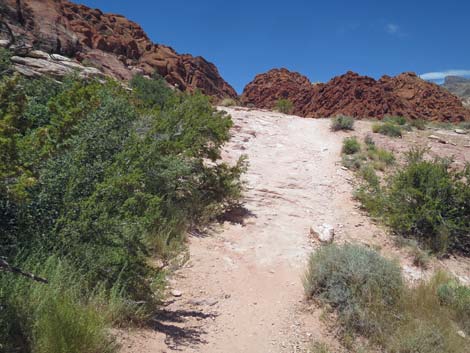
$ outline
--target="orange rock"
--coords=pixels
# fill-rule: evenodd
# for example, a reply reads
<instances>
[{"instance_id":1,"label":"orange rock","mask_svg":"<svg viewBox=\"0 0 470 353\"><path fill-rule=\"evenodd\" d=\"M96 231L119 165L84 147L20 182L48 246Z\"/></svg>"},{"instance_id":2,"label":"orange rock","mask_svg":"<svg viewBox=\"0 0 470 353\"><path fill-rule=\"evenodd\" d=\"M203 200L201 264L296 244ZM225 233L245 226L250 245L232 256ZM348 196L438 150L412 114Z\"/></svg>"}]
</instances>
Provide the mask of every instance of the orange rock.
<instances>
[{"instance_id":1,"label":"orange rock","mask_svg":"<svg viewBox=\"0 0 470 353\"><path fill-rule=\"evenodd\" d=\"M237 97L236 92L220 75L215 65L200 57L194 57L188 54L180 55L170 47L153 43L139 25L119 15L109 14L64 0L24 0L20 2L20 9L16 8L17 0L3 0L6 6L5 17L16 34L24 37L27 42L42 50L52 53L57 53L76 58L82 61L86 59L109 75L119 79L130 79L135 72L151 75L155 70L171 84L183 90L193 91L198 88L205 94L218 97Z\"/></svg>"}]
</instances>

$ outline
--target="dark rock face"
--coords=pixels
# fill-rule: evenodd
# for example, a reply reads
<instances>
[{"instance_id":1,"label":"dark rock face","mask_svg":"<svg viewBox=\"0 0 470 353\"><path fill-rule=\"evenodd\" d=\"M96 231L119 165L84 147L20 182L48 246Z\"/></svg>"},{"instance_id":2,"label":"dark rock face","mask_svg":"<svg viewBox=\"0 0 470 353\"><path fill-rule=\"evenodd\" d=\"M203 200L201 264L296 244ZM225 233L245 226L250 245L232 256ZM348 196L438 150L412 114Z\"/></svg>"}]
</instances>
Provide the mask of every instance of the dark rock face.
<instances>
[{"instance_id":1,"label":"dark rock face","mask_svg":"<svg viewBox=\"0 0 470 353\"><path fill-rule=\"evenodd\" d=\"M139 25L119 15L109 14L64 0L22 0L17 7L18 0L3 0L4 4L0 11L11 27L16 35L36 48L51 53L56 53L76 58L80 61L98 68L107 74L119 79L127 80L137 73L151 75L156 71L171 84L182 90L192 91L199 88L205 94L217 97L237 97L236 91L223 80L215 66L201 57L194 57L188 54L181 55L168 46L153 43Z\"/></svg>"},{"instance_id":2,"label":"dark rock face","mask_svg":"<svg viewBox=\"0 0 470 353\"><path fill-rule=\"evenodd\" d=\"M423 80L413 73L404 73L394 77L384 76L379 80L349 72L341 76L336 77L325 84L311 85L308 80L299 74L281 70L272 70L267 73L259 75L252 82L246 86L242 96L242 102L251 103L260 108L273 108L275 102L279 97L288 98L294 103L294 113L306 117L318 118L343 114L359 118L374 117L380 119L387 115L398 115L416 119L447 121L455 121L470 120L470 111L464 107L459 99L438 85Z\"/></svg>"}]
</instances>

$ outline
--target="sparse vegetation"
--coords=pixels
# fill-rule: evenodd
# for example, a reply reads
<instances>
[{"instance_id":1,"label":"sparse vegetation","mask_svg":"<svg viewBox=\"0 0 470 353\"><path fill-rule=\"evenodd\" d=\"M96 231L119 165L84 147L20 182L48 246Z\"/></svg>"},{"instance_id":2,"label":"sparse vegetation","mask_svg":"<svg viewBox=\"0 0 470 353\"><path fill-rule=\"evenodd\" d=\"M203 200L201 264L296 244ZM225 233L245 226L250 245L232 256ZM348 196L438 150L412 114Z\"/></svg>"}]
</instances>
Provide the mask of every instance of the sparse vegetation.
<instances>
[{"instance_id":1,"label":"sparse vegetation","mask_svg":"<svg viewBox=\"0 0 470 353\"><path fill-rule=\"evenodd\" d=\"M220 101L219 105L225 107L230 107L235 106L237 105L237 101L235 99L229 98L225 98Z\"/></svg>"},{"instance_id":2,"label":"sparse vegetation","mask_svg":"<svg viewBox=\"0 0 470 353\"><path fill-rule=\"evenodd\" d=\"M289 114L292 112L293 108L293 104L290 100L286 99L280 99L276 102L275 107L275 109L280 112L285 114Z\"/></svg>"},{"instance_id":3,"label":"sparse vegetation","mask_svg":"<svg viewBox=\"0 0 470 353\"><path fill-rule=\"evenodd\" d=\"M404 285L399 266L394 263L383 258L376 252L357 245L346 244L324 246L311 255L304 281L305 290L308 297L315 297L335 308L339 312L341 322L347 332L353 332L383 340L382 334L389 329L394 317L399 313L398 308L404 292Z\"/></svg>"},{"instance_id":4,"label":"sparse vegetation","mask_svg":"<svg viewBox=\"0 0 470 353\"><path fill-rule=\"evenodd\" d=\"M388 123L396 125L404 126L406 125L408 121L405 117L401 116L386 116L382 119L384 123Z\"/></svg>"},{"instance_id":5,"label":"sparse vegetation","mask_svg":"<svg viewBox=\"0 0 470 353\"><path fill-rule=\"evenodd\" d=\"M402 129L401 127L390 122L387 122L383 123L374 123L372 126L372 130L374 133L378 133L391 137L401 137L402 135Z\"/></svg>"},{"instance_id":6,"label":"sparse vegetation","mask_svg":"<svg viewBox=\"0 0 470 353\"><path fill-rule=\"evenodd\" d=\"M378 345L387 352L404 353L426 353L430 352L463 353L468 351L469 343L458 334L458 330L468 330L470 290L443 273L438 273L429 281L420 283L417 287L409 288L404 285L400 268L396 263L387 260L374 251L357 245L344 244L324 246L311 255L305 277L304 284L307 296L316 298L326 305L333 307L338 313L345 345L352 351L355 345L353 335L359 335L368 339L370 345Z\"/></svg>"},{"instance_id":7,"label":"sparse vegetation","mask_svg":"<svg viewBox=\"0 0 470 353\"><path fill-rule=\"evenodd\" d=\"M410 126L419 130L425 130L427 123L425 120L421 119L411 119L409 122L409 124Z\"/></svg>"},{"instance_id":8,"label":"sparse vegetation","mask_svg":"<svg viewBox=\"0 0 470 353\"><path fill-rule=\"evenodd\" d=\"M339 115L337 116L332 118L331 123L331 130L334 131L338 131L342 130L343 131L354 130L354 119L351 117L343 115Z\"/></svg>"},{"instance_id":9,"label":"sparse vegetation","mask_svg":"<svg viewBox=\"0 0 470 353\"><path fill-rule=\"evenodd\" d=\"M349 137L351 138L346 138L343 140L342 153L349 155L355 154L361 150L361 147L359 142L356 137Z\"/></svg>"}]
</instances>

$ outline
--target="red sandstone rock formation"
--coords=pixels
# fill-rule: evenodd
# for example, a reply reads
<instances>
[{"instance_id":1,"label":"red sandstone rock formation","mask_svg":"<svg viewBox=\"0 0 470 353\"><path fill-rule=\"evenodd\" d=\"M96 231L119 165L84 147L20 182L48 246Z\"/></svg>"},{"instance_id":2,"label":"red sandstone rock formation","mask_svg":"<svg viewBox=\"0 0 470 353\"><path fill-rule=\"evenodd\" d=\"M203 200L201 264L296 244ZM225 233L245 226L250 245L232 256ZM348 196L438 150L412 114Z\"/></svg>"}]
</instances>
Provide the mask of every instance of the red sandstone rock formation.
<instances>
[{"instance_id":1,"label":"red sandstone rock formation","mask_svg":"<svg viewBox=\"0 0 470 353\"><path fill-rule=\"evenodd\" d=\"M292 72L284 68L279 69L273 69L263 74L257 75L253 81L246 86L241 97L242 104L254 104L257 108L271 109L275 106L276 102L281 99L288 99L294 104L293 113L297 114L301 113L303 107L310 102L312 89L312 84L308 78L296 72Z\"/></svg>"},{"instance_id":2,"label":"red sandstone rock formation","mask_svg":"<svg viewBox=\"0 0 470 353\"><path fill-rule=\"evenodd\" d=\"M470 120L470 111L464 107L459 99L438 85L422 80L413 73L404 73L394 77L385 76L378 80L351 72L334 78L325 84L310 85L308 79L298 74L283 70L272 70L264 74L259 75L250 83L246 86L241 99L246 104L250 103L261 108L273 108L276 100L282 97L290 99L294 104L294 113L302 116L316 118L333 116L339 114L344 114L359 118L373 117L382 118L387 115L398 115L415 119L419 118L428 120L455 121Z\"/></svg>"},{"instance_id":3,"label":"red sandstone rock formation","mask_svg":"<svg viewBox=\"0 0 470 353\"><path fill-rule=\"evenodd\" d=\"M156 71L171 84L182 90L192 91L199 88L205 94L217 97L236 97L237 95L233 88L220 76L216 67L201 57L194 57L188 54L180 55L170 47L153 43L139 25L119 15L109 14L64 0L3 0L4 5L0 9L0 13L7 21L18 37L37 48L52 53L57 53L76 58L98 68L107 74L122 80L130 79L135 73L150 75Z\"/></svg>"}]
</instances>

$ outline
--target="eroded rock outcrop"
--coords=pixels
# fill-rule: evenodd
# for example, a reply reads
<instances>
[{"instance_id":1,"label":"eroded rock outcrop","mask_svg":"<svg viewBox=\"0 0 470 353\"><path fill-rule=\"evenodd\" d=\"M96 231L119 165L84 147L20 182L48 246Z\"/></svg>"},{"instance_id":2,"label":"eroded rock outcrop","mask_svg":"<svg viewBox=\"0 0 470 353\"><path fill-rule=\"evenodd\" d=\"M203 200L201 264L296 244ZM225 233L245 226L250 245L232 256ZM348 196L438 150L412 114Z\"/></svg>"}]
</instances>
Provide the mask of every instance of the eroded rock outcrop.
<instances>
[{"instance_id":1,"label":"eroded rock outcrop","mask_svg":"<svg viewBox=\"0 0 470 353\"><path fill-rule=\"evenodd\" d=\"M215 66L201 57L194 57L188 54L179 54L170 47L153 43L139 25L119 15L109 14L64 0L3 0L0 9L3 19L7 21L17 38L37 49L50 53L56 53L75 58L86 66L94 66L106 74L122 80L130 79L135 73L150 75L156 71L172 85L182 90L192 91L199 88L205 94L217 97L237 97L236 91L223 80Z\"/></svg>"},{"instance_id":2,"label":"eroded rock outcrop","mask_svg":"<svg viewBox=\"0 0 470 353\"><path fill-rule=\"evenodd\" d=\"M384 76L378 80L352 72L336 77L324 84L307 85L308 79L302 80L296 79L300 74L281 71L282 75L278 74L279 70L272 70L264 74L259 75L250 83L246 87L242 96L242 102L262 108L273 108L276 101L281 97L290 99L294 104L294 113L301 116L316 118L333 116L339 114L343 114L359 118L382 118L387 115L398 115L416 119L448 121L455 121L470 120L470 111L462 105L460 99L438 85L423 80L413 73L404 73L394 77Z\"/></svg>"},{"instance_id":3,"label":"eroded rock outcrop","mask_svg":"<svg viewBox=\"0 0 470 353\"><path fill-rule=\"evenodd\" d=\"M292 72L284 68L279 69L273 69L265 73L257 75L253 81L246 86L241 97L242 104L252 104L259 108L272 109L278 100L283 99L289 99L293 104L293 113L297 114L301 113L304 106L310 102L312 90L312 84L308 78L296 72Z\"/></svg>"}]
</instances>

